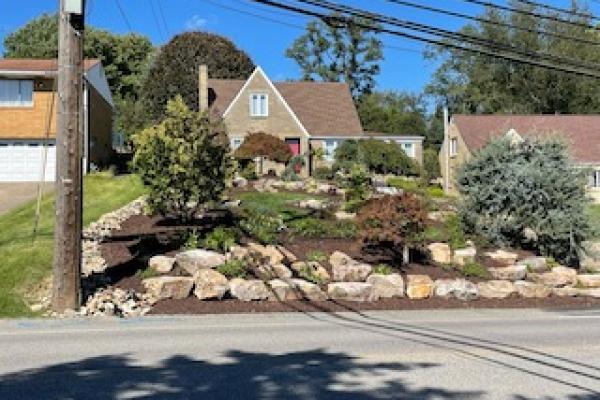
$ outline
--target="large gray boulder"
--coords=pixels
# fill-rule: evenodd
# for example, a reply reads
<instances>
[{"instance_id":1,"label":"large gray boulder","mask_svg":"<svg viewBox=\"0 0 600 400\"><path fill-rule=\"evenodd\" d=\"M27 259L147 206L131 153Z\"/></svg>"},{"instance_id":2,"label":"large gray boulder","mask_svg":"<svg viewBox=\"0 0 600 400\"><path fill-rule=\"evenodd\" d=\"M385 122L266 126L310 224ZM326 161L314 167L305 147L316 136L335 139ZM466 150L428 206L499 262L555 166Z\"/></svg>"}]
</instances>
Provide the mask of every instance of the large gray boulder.
<instances>
[{"instance_id":1,"label":"large gray boulder","mask_svg":"<svg viewBox=\"0 0 600 400\"><path fill-rule=\"evenodd\" d=\"M404 297L404 282L402 276L396 273L386 275L380 274L372 274L368 277L366 282L372 285L372 292L379 298L395 298Z\"/></svg>"},{"instance_id":2,"label":"large gray boulder","mask_svg":"<svg viewBox=\"0 0 600 400\"><path fill-rule=\"evenodd\" d=\"M339 282L364 282L372 271L372 266L368 264L359 262L353 259L344 253L337 251L330 256L330 263L332 270L333 280Z\"/></svg>"},{"instance_id":3,"label":"large gray boulder","mask_svg":"<svg viewBox=\"0 0 600 400\"><path fill-rule=\"evenodd\" d=\"M551 288L541 284L524 281L518 281L514 283L517 293L522 297L527 298L545 298L551 295L553 290Z\"/></svg>"},{"instance_id":4,"label":"large gray boulder","mask_svg":"<svg viewBox=\"0 0 600 400\"><path fill-rule=\"evenodd\" d=\"M518 258L518 254L514 252L508 251L502 249L498 249L494 251L484 253L484 255L494 260L507 265L513 265Z\"/></svg>"},{"instance_id":5,"label":"large gray boulder","mask_svg":"<svg viewBox=\"0 0 600 400\"><path fill-rule=\"evenodd\" d=\"M184 271L193 276L199 269L214 268L225 263L226 257L222 254L213 251L202 249L192 249L194 250L189 250L179 253L175 256L176 261L176 265L180 267Z\"/></svg>"},{"instance_id":6,"label":"large gray boulder","mask_svg":"<svg viewBox=\"0 0 600 400\"><path fill-rule=\"evenodd\" d=\"M293 285L296 290L302 294L302 298L312 301L323 301L328 300L328 296L318 285L308 281L301 279L291 279L289 282Z\"/></svg>"},{"instance_id":7,"label":"large gray boulder","mask_svg":"<svg viewBox=\"0 0 600 400\"><path fill-rule=\"evenodd\" d=\"M280 264L284 261L285 257L275 246L271 245L264 246L257 243L251 243L246 246L250 252L257 254L260 258L268 262L273 265Z\"/></svg>"},{"instance_id":8,"label":"large gray boulder","mask_svg":"<svg viewBox=\"0 0 600 400\"><path fill-rule=\"evenodd\" d=\"M505 267L489 268L488 270L492 278L496 280L505 280L516 281L525 279L527 275L527 266L519 264Z\"/></svg>"},{"instance_id":9,"label":"large gray boulder","mask_svg":"<svg viewBox=\"0 0 600 400\"><path fill-rule=\"evenodd\" d=\"M149 267L162 274L171 272L174 266L175 262L175 258L162 255L158 255L150 258L148 262Z\"/></svg>"},{"instance_id":10,"label":"large gray boulder","mask_svg":"<svg viewBox=\"0 0 600 400\"><path fill-rule=\"evenodd\" d=\"M181 277L163 276L159 277L149 278L142 281L142 283L145 288L147 293L158 300L169 299L181 299L186 298L190 295L194 283L194 279L190 277Z\"/></svg>"},{"instance_id":11,"label":"large gray boulder","mask_svg":"<svg viewBox=\"0 0 600 400\"><path fill-rule=\"evenodd\" d=\"M533 273L545 272L549 270L547 264L545 257L529 257L519 261L517 265L521 265L525 266L528 272Z\"/></svg>"},{"instance_id":12,"label":"large gray boulder","mask_svg":"<svg viewBox=\"0 0 600 400\"><path fill-rule=\"evenodd\" d=\"M275 301L289 301L302 299L302 293L290 282L279 279L273 279L268 282L268 285L271 291L271 295L268 299Z\"/></svg>"},{"instance_id":13,"label":"large gray boulder","mask_svg":"<svg viewBox=\"0 0 600 400\"><path fill-rule=\"evenodd\" d=\"M582 243L582 248L580 252L579 257L580 265L582 270L593 272L600 272L600 241L594 242L591 241Z\"/></svg>"},{"instance_id":14,"label":"large gray boulder","mask_svg":"<svg viewBox=\"0 0 600 400\"><path fill-rule=\"evenodd\" d=\"M234 278L229 282L230 294L235 298L243 301L264 300L270 298L270 291L262 280L246 280L239 278Z\"/></svg>"},{"instance_id":15,"label":"large gray boulder","mask_svg":"<svg viewBox=\"0 0 600 400\"><path fill-rule=\"evenodd\" d=\"M336 282L328 284L328 294L331 299L363 302L374 301L378 300L377 294L373 292L373 288L371 284L363 282Z\"/></svg>"},{"instance_id":16,"label":"large gray boulder","mask_svg":"<svg viewBox=\"0 0 600 400\"><path fill-rule=\"evenodd\" d=\"M331 281L331 277L327 270L319 263L315 261L307 261L309 262L302 261L298 261L291 264L291 269L299 276L303 276L307 273L317 278L321 283L327 283Z\"/></svg>"},{"instance_id":17,"label":"large gray boulder","mask_svg":"<svg viewBox=\"0 0 600 400\"><path fill-rule=\"evenodd\" d=\"M280 279L287 279L292 278L292 271L283 264L264 264L259 266L254 270L258 278L263 280Z\"/></svg>"},{"instance_id":18,"label":"large gray boulder","mask_svg":"<svg viewBox=\"0 0 600 400\"><path fill-rule=\"evenodd\" d=\"M455 250L453 256L453 262L459 266L463 266L469 263L474 261L476 256L477 252L476 248L471 246L471 247L464 248Z\"/></svg>"},{"instance_id":19,"label":"large gray boulder","mask_svg":"<svg viewBox=\"0 0 600 400\"><path fill-rule=\"evenodd\" d=\"M195 284L194 293L197 298L201 300L214 299L222 299L226 293L229 287L229 283L226 277L217 271L210 269L200 269L194 276L194 280Z\"/></svg>"},{"instance_id":20,"label":"large gray boulder","mask_svg":"<svg viewBox=\"0 0 600 400\"><path fill-rule=\"evenodd\" d=\"M458 279L439 279L434 282L434 293L436 297L449 298L454 298L465 301L479 299L479 291L477 285L464 279Z\"/></svg>"},{"instance_id":21,"label":"large gray boulder","mask_svg":"<svg viewBox=\"0 0 600 400\"><path fill-rule=\"evenodd\" d=\"M549 272L541 273L532 273L527 275L528 279L536 283L539 283L551 287L557 287L572 286L577 283L577 271L571 268L559 266L554 268Z\"/></svg>"},{"instance_id":22,"label":"large gray boulder","mask_svg":"<svg viewBox=\"0 0 600 400\"><path fill-rule=\"evenodd\" d=\"M581 274L577 276L577 284L582 287L585 288L600 288L600 274Z\"/></svg>"},{"instance_id":23,"label":"large gray boulder","mask_svg":"<svg viewBox=\"0 0 600 400\"><path fill-rule=\"evenodd\" d=\"M513 282L508 281L504 280L490 280L492 281L481 282L477 284L478 289L479 291L480 297L485 298L501 299L506 298L513 294L517 292L516 288Z\"/></svg>"}]
</instances>

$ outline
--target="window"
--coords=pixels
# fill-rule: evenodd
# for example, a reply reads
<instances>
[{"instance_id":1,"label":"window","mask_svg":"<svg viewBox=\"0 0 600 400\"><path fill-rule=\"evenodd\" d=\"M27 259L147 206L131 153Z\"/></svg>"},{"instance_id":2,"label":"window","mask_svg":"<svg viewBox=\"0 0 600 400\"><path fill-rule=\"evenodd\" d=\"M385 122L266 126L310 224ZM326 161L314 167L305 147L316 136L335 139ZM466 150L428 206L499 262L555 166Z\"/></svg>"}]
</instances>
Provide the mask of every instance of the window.
<instances>
[{"instance_id":1,"label":"window","mask_svg":"<svg viewBox=\"0 0 600 400\"><path fill-rule=\"evenodd\" d=\"M457 147L458 143L457 138L451 138L450 141L450 156L453 157L457 155Z\"/></svg>"},{"instance_id":2,"label":"window","mask_svg":"<svg viewBox=\"0 0 600 400\"><path fill-rule=\"evenodd\" d=\"M0 80L0 106L31 106L33 103L33 81L29 80Z\"/></svg>"},{"instance_id":3,"label":"window","mask_svg":"<svg viewBox=\"0 0 600 400\"><path fill-rule=\"evenodd\" d=\"M592 171L589 181L589 185L593 188L600 188L600 170L594 170L596 171Z\"/></svg>"},{"instance_id":4,"label":"window","mask_svg":"<svg viewBox=\"0 0 600 400\"><path fill-rule=\"evenodd\" d=\"M250 97L250 115L254 117L268 117L268 95L263 93L253 93Z\"/></svg>"},{"instance_id":5,"label":"window","mask_svg":"<svg viewBox=\"0 0 600 400\"><path fill-rule=\"evenodd\" d=\"M338 146L338 141L329 139L324 141L324 158L328 161L333 161L335 151Z\"/></svg>"},{"instance_id":6,"label":"window","mask_svg":"<svg viewBox=\"0 0 600 400\"><path fill-rule=\"evenodd\" d=\"M243 140L241 139L243 138L231 138L230 143L231 150L234 151L238 149L241 145Z\"/></svg>"},{"instance_id":7,"label":"window","mask_svg":"<svg viewBox=\"0 0 600 400\"><path fill-rule=\"evenodd\" d=\"M415 156L415 147L413 143L411 142L400 142L400 145L403 150L409 157L414 158Z\"/></svg>"}]
</instances>

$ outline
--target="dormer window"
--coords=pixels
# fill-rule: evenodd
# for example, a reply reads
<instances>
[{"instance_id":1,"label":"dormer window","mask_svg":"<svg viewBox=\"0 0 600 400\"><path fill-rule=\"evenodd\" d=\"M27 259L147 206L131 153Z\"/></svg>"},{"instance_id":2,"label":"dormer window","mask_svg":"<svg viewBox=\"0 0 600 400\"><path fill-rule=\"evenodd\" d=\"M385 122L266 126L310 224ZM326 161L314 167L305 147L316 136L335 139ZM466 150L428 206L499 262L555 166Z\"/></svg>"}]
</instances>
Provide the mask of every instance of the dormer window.
<instances>
[{"instance_id":1,"label":"dormer window","mask_svg":"<svg viewBox=\"0 0 600 400\"><path fill-rule=\"evenodd\" d=\"M268 117L268 95L264 93L252 93L250 96L250 116L255 117Z\"/></svg>"}]
</instances>

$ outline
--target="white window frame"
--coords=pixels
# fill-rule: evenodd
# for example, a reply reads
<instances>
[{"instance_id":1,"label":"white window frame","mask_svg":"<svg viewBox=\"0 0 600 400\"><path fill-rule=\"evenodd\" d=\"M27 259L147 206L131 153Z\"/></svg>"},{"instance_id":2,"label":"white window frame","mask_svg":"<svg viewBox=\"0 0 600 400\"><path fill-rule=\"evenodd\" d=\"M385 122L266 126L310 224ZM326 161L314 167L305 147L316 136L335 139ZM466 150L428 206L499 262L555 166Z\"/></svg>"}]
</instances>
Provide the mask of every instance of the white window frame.
<instances>
[{"instance_id":1,"label":"white window frame","mask_svg":"<svg viewBox=\"0 0 600 400\"><path fill-rule=\"evenodd\" d=\"M0 107L29 107L33 106L33 97L35 89L34 90L35 85L33 80L29 79L0 79L0 85L5 82L18 82L18 99L16 100L4 101L0 99ZM31 93L31 98L28 100L23 100L24 83L26 83L30 85Z\"/></svg>"},{"instance_id":2,"label":"white window frame","mask_svg":"<svg viewBox=\"0 0 600 400\"><path fill-rule=\"evenodd\" d=\"M592 175L590 178L590 187L594 189L600 189L600 170L594 170L592 171Z\"/></svg>"},{"instance_id":3,"label":"white window frame","mask_svg":"<svg viewBox=\"0 0 600 400\"><path fill-rule=\"evenodd\" d=\"M330 162L334 160L334 156L335 152L339 145L340 144L338 140L332 139L325 139L323 142L323 147L325 155L324 156L325 160L330 161ZM332 145L328 147L328 143Z\"/></svg>"},{"instance_id":4,"label":"white window frame","mask_svg":"<svg viewBox=\"0 0 600 400\"><path fill-rule=\"evenodd\" d=\"M449 151L450 158L451 157L455 157L457 155L458 143L458 139L456 138L450 138Z\"/></svg>"},{"instance_id":5,"label":"white window frame","mask_svg":"<svg viewBox=\"0 0 600 400\"><path fill-rule=\"evenodd\" d=\"M416 154L416 147L414 142L406 142L400 141L398 143L402 149L405 153L407 155L412 158L415 158ZM406 147L408 145L410 145L410 151L408 151Z\"/></svg>"},{"instance_id":6,"label":"white window frame","mask_svg":"<svg viewBox=\"0 0 600 400\"><path fill-rule=\"evenodd\" d=\"M262 117L260 118L268 117L269 113L269 97L267 93L261 92L254 92L250 94L249 103L249 109L251 117ZM254 104L255 98L257 101L257 109L255 110ZM262 106L262 101L264 101L264 110ZM264 95L264 100L262 98Z\"/></svg>"},{"instance_id":7,"label":"white window frame","mask_svg":"<svg viewBox=\"0 0 600 400\"><path fill-rule=\"evenodd\" d=\"M243 142L243 137L237 136L232 136L234 137L230 137L230 147L232 152L236 150L240 147ZM238 143L236 147L236 142L239 142L239 145Z\"/></svg>"}]
</instances>

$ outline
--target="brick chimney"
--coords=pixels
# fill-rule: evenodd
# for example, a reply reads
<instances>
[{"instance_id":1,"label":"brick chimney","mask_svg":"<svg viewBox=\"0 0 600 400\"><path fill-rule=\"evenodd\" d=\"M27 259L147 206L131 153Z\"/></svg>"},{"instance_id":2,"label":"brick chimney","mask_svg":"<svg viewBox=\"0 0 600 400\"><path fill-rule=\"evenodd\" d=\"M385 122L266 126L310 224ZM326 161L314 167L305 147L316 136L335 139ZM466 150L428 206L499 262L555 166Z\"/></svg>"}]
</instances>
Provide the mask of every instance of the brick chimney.
<instances>
[{"instance_id":1,"label":"brick chimney","mask_svg":"<svg viewBox=\"0 0 600 400\"><path fill-rule=\"evenodd\" d=\"M199 111L203 112L208 109L208 72L207 65L199 65L199 88L198 86L199 93Z\"/></svg>"}]
</instances>

